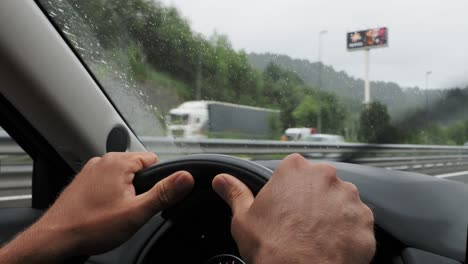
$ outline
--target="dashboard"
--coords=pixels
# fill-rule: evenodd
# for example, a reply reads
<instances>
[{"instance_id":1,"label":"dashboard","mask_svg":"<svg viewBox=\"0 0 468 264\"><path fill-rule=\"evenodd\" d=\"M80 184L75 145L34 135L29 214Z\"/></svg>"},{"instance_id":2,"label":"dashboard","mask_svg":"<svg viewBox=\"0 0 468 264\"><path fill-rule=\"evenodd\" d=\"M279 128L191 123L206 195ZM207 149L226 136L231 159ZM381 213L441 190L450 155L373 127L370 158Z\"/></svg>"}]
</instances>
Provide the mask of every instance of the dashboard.
<instances>
[{"instance_id":1,"label":"dashboard","mask_svg":"<svg viewBox=\"0 0 468 264\"><path fill-rule=\"evenodd\" d=\"M375 231L377 243L377 251L372 263L387 264L463 264L465 260L468 217L468 210L466 204L468 200L468 185L462 184L418 174L386 170L357 165L341 163L333 163L339 177L356 185L361 193L361 197L373 210L376 220ZM228 207L207 185L178 206L156 215L129 240L119 247L107 253L89 258L87 263L92 264L126 263L146 264L159 263L235 264L243 263L230 232L231 215ZM0 234L15 234L39 216L38 210L30 209L0 209ZM259 161L258 163L273 170L277 165L277 161ZM4 235L0 240L6 241L10 235Z\"/></svg>"}]
</instances>

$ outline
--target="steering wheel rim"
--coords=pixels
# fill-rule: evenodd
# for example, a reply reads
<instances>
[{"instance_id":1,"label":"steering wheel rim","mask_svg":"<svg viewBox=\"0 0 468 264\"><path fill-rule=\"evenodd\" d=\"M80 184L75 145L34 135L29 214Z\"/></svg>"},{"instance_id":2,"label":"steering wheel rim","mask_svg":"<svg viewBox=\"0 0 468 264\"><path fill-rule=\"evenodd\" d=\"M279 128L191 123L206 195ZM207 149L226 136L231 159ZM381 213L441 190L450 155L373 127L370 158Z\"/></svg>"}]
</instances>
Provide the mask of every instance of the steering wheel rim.
<instances>
[{"instance_id":1,"label":"steering wheel rim","mask_svg":"<svg viewBox=\"0 0 468 264\"><path fill-rule=\"evenodd\" d=\"M173 173L183 170L190 172L193 176L195 181L194 192L211 187L211 182L216 175L222 173L227 173L232 175L240 180L250 188L255 196L271 176L273 172L269 169L261 165L248 160L225 155L213 154L195 154L160 163L142 170L135 175L133 183L137 195L145 192L152 188L155 184Z\"/></svg>"}]
</instances>

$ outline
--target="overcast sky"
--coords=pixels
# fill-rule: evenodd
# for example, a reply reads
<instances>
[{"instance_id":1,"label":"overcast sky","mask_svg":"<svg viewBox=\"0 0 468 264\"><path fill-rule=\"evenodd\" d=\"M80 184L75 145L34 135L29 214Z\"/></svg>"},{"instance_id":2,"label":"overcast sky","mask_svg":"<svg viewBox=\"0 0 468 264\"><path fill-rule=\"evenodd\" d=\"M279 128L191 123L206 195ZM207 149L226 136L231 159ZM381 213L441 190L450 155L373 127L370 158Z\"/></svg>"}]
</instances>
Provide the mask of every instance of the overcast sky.
<instances>
[{"instance_id":1,"label":"overcast sky","mask_svg":"<svg viewBox=\"0 0 468 264\"><path fill-rule=\"evenodd\" d=\"M364 52L350 52L346 51L346 32L384 26L389 28L389 47L371 50L370 55L370 79L396 82L404 87L417 86L425 88L425 72L429 70L433 72L429 80L429 88L443 88L458 85L468 86L468 0L462 0L317 0L162 0L163 3L177 7L190 22L193 30L207 36L211 35L214 31L228 35L235 49L243 49L249 52L268 52L286 54L292 57L317 61L318 57L318 31L329 30L323 39L323 60L325 64L333 66L336 70L343 70L355 77L364 78Z\"/></svg>"}]
</instances>

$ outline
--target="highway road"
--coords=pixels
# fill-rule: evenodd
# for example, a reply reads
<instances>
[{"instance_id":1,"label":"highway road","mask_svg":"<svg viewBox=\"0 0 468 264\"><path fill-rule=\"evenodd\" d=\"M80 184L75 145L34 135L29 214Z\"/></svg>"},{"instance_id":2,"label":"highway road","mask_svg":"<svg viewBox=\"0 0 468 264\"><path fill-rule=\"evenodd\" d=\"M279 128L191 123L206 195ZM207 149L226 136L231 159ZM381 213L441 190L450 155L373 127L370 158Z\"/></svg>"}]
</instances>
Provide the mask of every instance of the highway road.
<instances>
[{"instance_id":1,"label":"highway road","mask_svg":"<svg viewBox=\"0 0 468 264\"><path fill-rule=\"evenodd\" d=\"M4 162L0 168L0 208L7 207L23 207L31 205L31 178L32 166L29 161L29 164L22 164L11 166L5 166Z\"/></svg>"}]
</instances>

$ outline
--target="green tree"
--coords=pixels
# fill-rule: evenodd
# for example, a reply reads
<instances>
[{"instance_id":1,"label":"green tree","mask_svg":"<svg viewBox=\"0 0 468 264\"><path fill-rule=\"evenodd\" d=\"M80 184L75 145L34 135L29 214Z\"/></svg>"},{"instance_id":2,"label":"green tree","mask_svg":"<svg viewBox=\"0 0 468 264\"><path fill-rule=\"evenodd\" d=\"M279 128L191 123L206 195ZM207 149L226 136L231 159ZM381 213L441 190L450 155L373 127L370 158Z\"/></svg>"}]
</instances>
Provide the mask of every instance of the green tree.
<instances>
[{"instance_id":1,"label":"green tree","mask_svg":"<svg viewBox=\"0 0 468 264\"><path fill-rule=\"evenodd\" d=\"M448 128L448 136L451 141L458 145L461 145L468 141L468 120L464 120L466 121L459 122L455 124Z\"/></svg>"},{"instance_id":2,"label":"green tree","mask_svg":"<svg viewBox=\"0 0 468 264\"><path fill-rule=\"evenodd\" d=\"M363 142L372 143L394 143L397 139L397 129L390 124L390 117L386 106L379 102L372 102L364 108L361 113L360 118L360 124L358 136L358 139Z\"/></svg>"},{"instance_id":3,"label":"green tree","mask_svg":"<svg viewBox=\"0 0 468 264\"><path fill-rule=\"evenodd\" d=\"M346 115L345 109L335 96L327 93L322 92L320 97L322 100L321 104L322 126L322 133L339 134L343 134ZM305 97L293 112L293 116L298 126L311 127L316 127L318 116L318 100L315 92L315 98L309 95Z\"/></svg>"},{"instance_id":4,"label":"green tree","mask_svg":"<svg viewBox=\"0 0 468 264\"><path fill-rule=\"evenodd\" d=\"M322 100L321 108L322 118L322 127L323 133L339 134L343 134L344 130L345 120L347 116L345 107L340 102L337 97L329 93L323 92L320 97Z\"/></svg>"},{"instance_id":5,"label":"green tree","mask_svg":"<svg viewBox=\"0 0 468 264\"><path fill-rule=\"evenodd\" d=\"M309 95L308 94L296 108L293 113L293 116L298 126L309 127L315 127L317 123L318 106L318 102L313 98Z\"/></svg>"},{"instance_id":6,"label":"green tree","mask_svg":"<svg viewBox=\"0 0 468 264\"><path fill-rule=\"evenodd\" d=\"M277 108L281 111L280 118L284 129L296 126L296 121L292 113L305 95L305 91L302 80L294 73L284 69L272 63L270 63L263 72L263 82L264 82L262 95L259 99L264 101L264 106L269 107Z\"/></svg>"},{"instance_id":7,"label":"green tree","mask_svg":"<svg viewBox=\"0 0 468 264\"><path fill-rule=\"evenodd\" d=\"M425 142L426 144L449 145L453 145L454 141L449 139L449 134L446 128L445 128L438 124L431 124L422 131L425 132L425 136L427 137L427 142Z\"/></svg>"}]
</instances>

